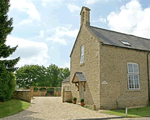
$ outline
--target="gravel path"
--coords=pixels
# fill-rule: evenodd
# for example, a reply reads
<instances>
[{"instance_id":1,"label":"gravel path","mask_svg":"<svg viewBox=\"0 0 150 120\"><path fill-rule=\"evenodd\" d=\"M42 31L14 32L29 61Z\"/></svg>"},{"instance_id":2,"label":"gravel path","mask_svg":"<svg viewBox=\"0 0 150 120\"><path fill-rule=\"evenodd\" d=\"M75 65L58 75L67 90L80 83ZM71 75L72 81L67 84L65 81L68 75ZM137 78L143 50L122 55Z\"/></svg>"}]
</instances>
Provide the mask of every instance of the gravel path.
<instances>
[{"instance_id":1,"label":"gravel path","mask_svg":"<svg viewBox=\"0 0 150 120\"><path fill-rule=\"evenodd\" d=\"M21 112L17 114L1 119L0 120L66 120L71 119L69 120L76 119L87 119L91 118L91 120L104 120L113 119L117 120L121 119L119 116L111 115L100 113L100 111L95 111L84 108L78 105L67 103L62 103L60 97L34 97L34 99L32 99L32 102L29 108L24 111ZM122 120L126 120L128 119L124 119ZM104 119L99 119L102 118Z\"/></svg>"}]
</instances>

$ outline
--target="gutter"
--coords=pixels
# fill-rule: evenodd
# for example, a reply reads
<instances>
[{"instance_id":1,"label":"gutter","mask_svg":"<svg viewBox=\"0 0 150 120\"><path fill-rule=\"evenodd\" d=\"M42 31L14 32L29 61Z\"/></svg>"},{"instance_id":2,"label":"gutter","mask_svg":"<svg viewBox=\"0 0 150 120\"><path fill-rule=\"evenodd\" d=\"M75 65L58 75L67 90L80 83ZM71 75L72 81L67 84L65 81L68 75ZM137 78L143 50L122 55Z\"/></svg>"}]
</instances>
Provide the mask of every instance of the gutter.
<instances>
[{"instance_id":1,"label":"gutter","mask_svg":"<svg viewBox=\"0 0 150 120\"><path fill-rule=\"evenodd\" d=\"M147 52L147 71L148 83L148 102L150 102L150 95L149 86L150 88L149 81L149 59L148 55L149 57L149 52Z\"/></svg>"}]
</instances>

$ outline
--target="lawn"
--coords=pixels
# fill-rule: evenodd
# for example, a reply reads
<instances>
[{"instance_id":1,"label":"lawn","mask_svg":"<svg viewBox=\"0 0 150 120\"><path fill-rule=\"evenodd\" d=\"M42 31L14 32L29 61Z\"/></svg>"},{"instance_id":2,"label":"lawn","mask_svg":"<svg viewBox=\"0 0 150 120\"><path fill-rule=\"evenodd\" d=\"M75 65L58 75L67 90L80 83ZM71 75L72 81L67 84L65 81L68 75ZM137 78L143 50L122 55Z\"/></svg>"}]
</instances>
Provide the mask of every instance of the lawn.
<instances>
[{"instance_id":1,"label":"lawn","mask_svg":"<svg viewBox=\"0 0 150 120\"><path fill-rule=\"evenodd\" d=\"M15 114L23 110L27 109L30 105L30 103L23 101L15 99L12 99L12 100L4 102L5 103L0 102L0 118Z\"/></svg>"},{"instance_id":2,"label":"lawn","mask_svg":"<svg viewBox=\"0 0 150 120\"><path fill-rule=\"evenodd\" d=\"M115 115L124 116L122 117L150 117L150 107L144 107L140 108L128 109L128 115L126 116L125 111L126 110L117 110L103 111L103 113L106 113Z\"/></svg>"}]
</instances>

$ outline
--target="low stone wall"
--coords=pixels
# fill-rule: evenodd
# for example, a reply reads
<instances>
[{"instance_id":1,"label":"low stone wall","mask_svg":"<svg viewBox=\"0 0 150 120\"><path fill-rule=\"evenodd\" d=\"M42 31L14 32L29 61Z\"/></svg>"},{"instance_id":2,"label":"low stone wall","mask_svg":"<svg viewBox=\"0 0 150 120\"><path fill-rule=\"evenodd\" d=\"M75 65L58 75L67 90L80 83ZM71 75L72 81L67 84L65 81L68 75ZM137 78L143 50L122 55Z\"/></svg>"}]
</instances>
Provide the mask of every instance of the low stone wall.
<instances>
[{"instance_id":1,"label":"low stone wall","mask_svg":"<svg viewBox=\"0 0 150 120\"><path fill-rule=\"evenodd\" d=\"M33 96L46 96L47 91L48 88L54 88L54 95L47 95L48 96L61 96L61 91L58 91L55 89L60 88L61 90L61 87L44 87L42 88L46 88L46 90L44 91L39 91L41 90L34 91L34 86L30 87L31 92L32 90L31 95L33 99ZM42 87L40 87L37 87L38 89Z\"/></svg>"},{"instance_id":2,"label":"low stone wall","mask_svg":"<svg viewBox=\"0 0 150 120\"><path fill-rule=\"evenodd\" d=\"M30 90L16 90L13 94L13 98L26 101L31 103L31 94Z\"/></svg>"},{"instance_id":3,"label":"low stone wall","mask_svg":"<svg viewBox=\"0 0 150 120\"><path fill-rule=\"evenodd\" d=\"M37 90L39 91L33 91L33 96L45 96L47 92L48 91L43 91Z\"/></svg>"},{"instance_id":4,"label":"low stone wall","mask_svg":"<svg viewBox=\"0 0 150 120\"><path fill-rule=\"evenodd\" d=\"M62 97L65 97L61 99L63 99L63 102L68 102L72 101L72 92L70 91L64 91L64 93Z\"/></svg>"}]
</instances>

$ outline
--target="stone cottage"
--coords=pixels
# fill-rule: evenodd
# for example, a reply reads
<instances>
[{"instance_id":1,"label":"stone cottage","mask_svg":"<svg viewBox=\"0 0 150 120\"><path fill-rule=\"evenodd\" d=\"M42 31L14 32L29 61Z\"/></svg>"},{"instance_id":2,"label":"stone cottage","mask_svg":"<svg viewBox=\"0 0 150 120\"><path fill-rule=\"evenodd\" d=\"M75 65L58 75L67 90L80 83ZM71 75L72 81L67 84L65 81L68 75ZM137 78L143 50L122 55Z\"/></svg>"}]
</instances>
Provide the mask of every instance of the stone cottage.
<instances>
[{"instance_id":1,"label":"stone cottage","mask_svg":"<svg viewBox=\"0 0 150 120\"><path fill-rule=\"evenodd\" d=\"M86 7L82 7L82 9L80 13L81 17L80 29L71 52L70 57L70 79L69 84L72 97L77 97L77 103L83 98L85 100L85 104L90 105L95 105L97 109L110 109L118 107L133 106L146 106L149 99L149 80L150 58L150 39L143 38L136 36L96 27L90 26L90 9Z\"/></svg>"}]
</instances>

